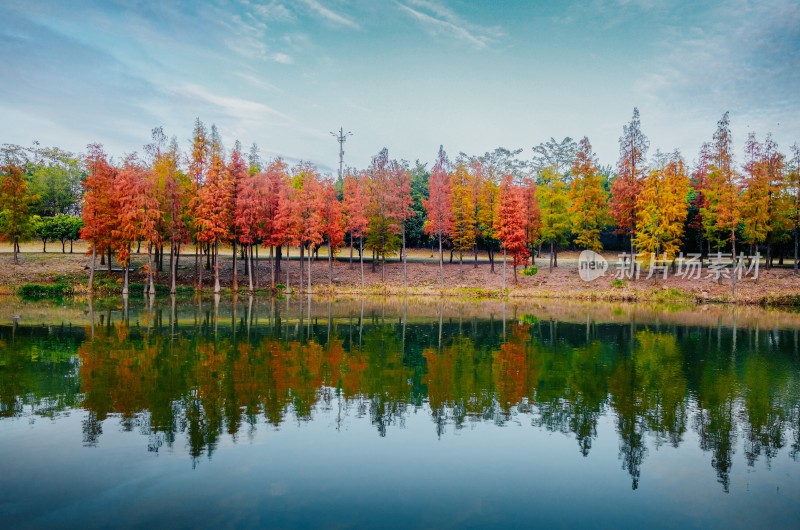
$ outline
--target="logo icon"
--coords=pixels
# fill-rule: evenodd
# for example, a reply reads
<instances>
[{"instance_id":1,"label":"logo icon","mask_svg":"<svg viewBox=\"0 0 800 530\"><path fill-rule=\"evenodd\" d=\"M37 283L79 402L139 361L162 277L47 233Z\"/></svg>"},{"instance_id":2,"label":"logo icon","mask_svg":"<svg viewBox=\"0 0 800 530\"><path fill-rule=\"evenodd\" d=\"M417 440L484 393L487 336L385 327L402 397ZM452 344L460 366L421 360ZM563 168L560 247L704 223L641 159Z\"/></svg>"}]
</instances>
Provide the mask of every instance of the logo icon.
<instances>
[{"instance_id":1,"label":"logo icon","mask_svg":"<svg viewBox=\"0 0 800 530\"><path fill-rule=\"evenodd\" d=\"M591 250L585 250L580 253L578 260L578 266L580 278L588 283L604 275L607 271L609 267L607 260L600 254Z\"/></svg>"}]
</instances>

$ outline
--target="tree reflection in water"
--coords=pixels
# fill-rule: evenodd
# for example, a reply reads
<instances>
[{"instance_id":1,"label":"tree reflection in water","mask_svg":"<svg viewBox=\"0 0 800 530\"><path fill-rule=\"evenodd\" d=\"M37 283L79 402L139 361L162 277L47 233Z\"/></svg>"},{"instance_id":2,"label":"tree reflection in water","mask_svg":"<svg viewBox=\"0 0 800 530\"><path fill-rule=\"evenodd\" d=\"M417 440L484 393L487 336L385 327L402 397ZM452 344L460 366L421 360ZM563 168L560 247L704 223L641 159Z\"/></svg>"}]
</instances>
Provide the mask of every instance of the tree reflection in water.
<instances>
[{"instance_id":1,"label":"tree reflection in water","mask_svg":"<svg viewBox=\"0 0 800 530\"><path fill-rule=\"evenodd\" d=\"M199 302L159 300L141 307L89 306L90 323L83 327L0 326L0 418L33 415L55 417L69 409L84 408L83 444L102 444L104 422L113 415L124 429L147 434L148 450L156 452L185 436L193 460L213 453L224 435L234 440L264 423L279 428L285 421L313 421L317 410L336 411L337 427L347 417L368 418L381 437L402 426L409 414L422 410L430 415L436 437L478 421L499 424L525 418L538 428L574 436L581 456L589 457L601 417L613 416L619 440L619 457L636 490L649 449L665 444L679 448L689 428L696 433L724 490L728 492L734 452L740 439L748 465L762 459L768 464L785 445L795 460L800 452L800 379L797 330L726 326L710 327L652 323L596 323L592 319L559 321L506 308L477 317L443 307L418 317L406 301L399 307L361 301L341 305L328 301L243 299L230 306L217 299Z\"/></svg>"}]
</instances>

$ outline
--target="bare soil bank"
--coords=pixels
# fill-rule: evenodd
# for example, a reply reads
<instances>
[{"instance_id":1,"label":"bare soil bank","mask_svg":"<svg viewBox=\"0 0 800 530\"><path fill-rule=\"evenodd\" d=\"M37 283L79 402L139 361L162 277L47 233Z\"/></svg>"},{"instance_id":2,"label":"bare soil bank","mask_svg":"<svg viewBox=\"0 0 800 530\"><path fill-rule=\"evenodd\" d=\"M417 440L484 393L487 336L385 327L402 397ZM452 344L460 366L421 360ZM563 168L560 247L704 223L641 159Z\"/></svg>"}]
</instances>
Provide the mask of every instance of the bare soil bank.
<instances>
[{"instance_id":1,"label":"bare soil bank","mask_svg":"<svg viewBox=\"0 0 800 530\"><path fill-rule=\"evenodd\" d=\"M738 281L735 297L730 278L718 282L709 276L704 267L701 279L688 279L672 276L665 279L646 279L614 281L614 266L602 277L590 282L582 281L578 273L576 252L561 252L558 258L559 266L549 272L546 256L536 261L540 271L534 276L514 275L510 264L507 269L505 294L511 298L563 298L575 300L595 300L733 302L743 304L800 305L800 278L789 268L760 269L758 280L749 277ZM445 262L443 288L440 280L438 263L428 250L410 250L404 281L404 265L395 258L383 266L364 262L364 284L362 288L360 263L349 264L349 250L342 251L334 263L333 277L330 283L327 257L323 248L318 259L312 263L312 289L315 294L359 295L421 295L478 298L503 296L503 260L496 261L494 273L485 255L480 256L476 267L471 255L465 257L463 264ZM28 283L44 284L62 282L75 286L76 293L86 293L89 259L83 245L76 245L74 254L42 253L40 247L31 244L23 248L19 265L14 265L8 248L0 248L0 294L11 294L21 285ZM306 290L305 275L302 288L299 284L300 263L294 248L292 259L281 263L281 273L275 283L282 285L288 284L294 293ZM181 257L178 278L180 285L192 286L196 283L194 254L185 254ZM110 294L121 283L122 273L115 262L113 273L100 272L97 284ZM258 289L270 288L270 264L263 252L257 270ZM221 285L230 290L232 282L232 262L229 252L221 256ZM146 253L134 255L130 282L143 283L145 279L141 266L146 262ZM239 261L239 291L247 291L248 283L243 262ZM206 269L203 273L204 289L211 290L212 274ZM162 271L157 278L159 284L167 285L167 273ZM618 257L614 252L605 256L613 264ZM306 260L303 265L304 275L308 265Z\"/></svg>"}]
</instances>

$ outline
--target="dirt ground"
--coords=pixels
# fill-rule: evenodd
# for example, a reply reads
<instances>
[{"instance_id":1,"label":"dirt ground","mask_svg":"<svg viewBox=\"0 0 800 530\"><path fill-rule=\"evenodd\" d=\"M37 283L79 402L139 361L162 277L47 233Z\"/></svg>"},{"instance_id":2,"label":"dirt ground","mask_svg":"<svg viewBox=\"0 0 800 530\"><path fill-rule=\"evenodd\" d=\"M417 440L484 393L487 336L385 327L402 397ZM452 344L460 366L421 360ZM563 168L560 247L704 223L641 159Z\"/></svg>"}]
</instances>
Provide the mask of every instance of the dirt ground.
<instances>
[{"instance_id":1,"label":"dirt ground","mask_svg":"<svg viewBox=\"0 0 800 530\"><path fill-rule=\"evenodd\" d=\"M547 255L537 259L538 273L533 276L514 275L511 264L506 269L506 284L509 297L548 298L563 298L583 300L670 300L751 303L797 303L800 299L800 277L794 275L790 267L767 270L760 268L758 281L748 276L737 283L735 298L730 278L718 283L704 267L700 279L687 279L669 275L667 279L645 279L646 271L639 280L615 281L617 253L604 253L610 268L604 276L590 282L583 281L578 274L577 252L559 252L558 267L549 272ZM396 256L383 266L364 262L364 287L361 286L361 269L356 257L353 266L349 264L349 249L342 249L334 262L333 280L330 284L326 249L322 248L318 259L312 265L312 291L317 294L380 294L451 295L463 297L502 297L503 279L502 255L498 259L492 273L487 255L481 254L476 268L473 255L465 256L463 264L459 266L457 254L451 264L447 253L445 258L443 287L440 280L437 256L428 250L417 249L409 251L405 282L403 265ZM0 293L10 294L20 285L27 283L54 283L60 280L76 285L76 292L85 292L90 259L83 242L76 242L73 254L62 254L60 244L49 244L47 253L42 252L41 244L31 243L23 244L19 265L14 265L9 245L0 244ZM282 261L278 285L288 283L293 292L306 291L305 278L301 290L299 283L300 264L297 249L292 249L290 262ZM180 257L179 284L193 285L195 281L194 253ZM270 286L270 264L265 250L261 249L257 272L257 286L263 289ZM223 288L231 288L232 273L230 248L221 252L221 282ZM147 260L146 253L134 254L131 282L143 282L141 267ZM239 288L246 291L248 282L243 263L239 261ZM212 284L210 271L203 271L204 287L208 290ZM113 281L121 282L120 266L114 262ZM168 275L164 272L158 276L159 283L166 284ZM304 275L308 265L306 260L303 265Z\"/></svg>"}]
</instances>

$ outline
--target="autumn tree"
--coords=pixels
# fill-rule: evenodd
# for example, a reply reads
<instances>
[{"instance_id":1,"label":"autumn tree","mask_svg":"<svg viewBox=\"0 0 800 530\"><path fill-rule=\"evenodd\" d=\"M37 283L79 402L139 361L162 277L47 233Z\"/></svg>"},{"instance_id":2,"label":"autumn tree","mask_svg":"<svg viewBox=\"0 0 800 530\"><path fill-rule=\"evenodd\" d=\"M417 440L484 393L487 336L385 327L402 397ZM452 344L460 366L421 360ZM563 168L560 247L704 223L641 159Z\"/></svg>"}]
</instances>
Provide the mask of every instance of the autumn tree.
<instances>
[{"instance_id":1,"label":"autumn tree","mask_svg":"<svg viewBox=\"0 0 800 530\"><path fill-rule=\"evenodd\" d=\"M440 279L441 287L444 288L443 254L443 239L450 236L453 231L453 215L451 199L451 179L448 173L449 163L447 156L442 146L440 146L436 163L431 172L429 182L429 199L422 202L427 212L427 221L425 225L425 233L438 238Z\"/></svg>"},{"instance_id":2,"label":"autumn tree","mask_svg":"<svg viewBox=\"0 0 800 530\"><path fill-rule=\"evenodd\" d=\"M537 193L537 187L535 178L530 174L522 178L520 185L523 191L525 227L526 235L526 244L533 262L535 263L535 254L537 246L541 244L541 210Z\"/></svg>"},{"instance_id":3,"label":"autumn tree","mask_svg":"<svg viewBox=\"0 0 800 530\"><path fill-rule=\"evenodd\" d=\"M772 245L781 241L788 231L786 209L788 205L785 193L784 156L778 150L777 146L769 135L761 145L752 132L748 137L745 149L747 158L744 168L745 175L742 199L742 235L745 241L756 247L763 242L767 244L766 265L771 268L772 256Z\"/></svg>"},{"instance_id":4,"label":"autumn tree","mask_svg":"<svg viewBox=\"0 0 800 530\"><path fill-rule=\"evenodd\" d=\"M642 189L636 204L637 219L634 243L636 250L656 256L663 256L667 259L673 259L680 249L686 221L688 209L689 181L684 162L676 151L665 166L651 169L642 183Z\"/></svg>"},{"instance_id":5,"label":"autumn tree","mask_svg":"<svg viewBox=\"0 0 800 530\"><path fill-rule=\"evenodd\" d=\"M509 174L502 178L500 186L498 214L495 218L495 232L501 244L504 258L503 269L503 290L506 285L506 254L510 252L513 258L514 281L517 282L517 266L526 264L530 253L527 241L527 219L525 190L523 186L514 183L513 177Z\"/></svg>"},{"instance_id":6,"label":"autumn tree","mask_svg":"<svg viewBox=\"0 0 800 530\"><path fill-rule=\"evenodd\" d=\"M567 206L567 197L565 184L553 167L547 167L541 174L536 190L536 197L539 203L540 215L540 236L542 240L550 243L550 252L549 267L550 273L555 265L555 259L556 245L564 239L569 228L570 222Z\"/></svg>"},{"instance_id":7,"label":"autumn tree","mask_svg":"<svg viewBox=\"0 0 800 530\"><path fill-rule=\"evenodd\" d=\"M620 156L618 163L617 176L612 183L611 192L610 209L617 226L618 233L630 236L631 244L631 250L633 254L633 240L636 226L638 197L641 190L641 180L646 171L646 159L649 146L649 139L642 133L638 107L633 109L633 115L629 124L623 127L623 135L619 138Z\"/></svg>"},{"instance_id":8,"label":"autumn tree","mask_svg":"<svg viewBox=\"0 0 800 530\"><path fill-rule=\"evenodd\" d=\"M285 190L289 187L287 166L282 159L273 160L265 169L265 179L264 201L262 205L264 209L261 232L259 236L260 240L270 248L271 267L271 289L275 288L275 279L280 270L280 249L285 240L284 226L281 216L283 210L281 201L284 196ZM256 244L256 253L259 248Z\"/></svg>"},{"instance_id":9,"label":"autumn tree","mask_svg":"<svg viewBox=\"0 0 800 530\"><path fill-rule=\"evenodd\" d=\"M169 273L170 294L176 294L177 274L182 244L189 241L189 233L188 229L189 217L188 205L192 186L189 176L182 171L179 166L180 155L177 140L173 137L169 142L161 127L152 130L152 143L145 147L151 159L153 184L161 215L158 227L161 243L157 249L157 270L161 270L161 262L163 258L163 242L168 242L170 248Z\"/></svg>"},{"instance_id":10,"label":"autumn tree","mask_svg":"<svg viewBox=\"0 0 800 530\"><path fill-rule=\"evenodd\" d=\"M459 253L459 265L461 274L463 274L463 253L473 249L476 241L475 224L475 204L473 192L472 193L474 177L463 163L458 163L451 177L451 199L453 223L452 239L453 249Z\"/></svg>"},{"instance_id":11,"label":"autumn tree","mask_svg":"<svg viewBox=\"0 0 800 530\"><path fill-rule=\"evenodd\" d=\"M252 263L253 247L260 235L264 224L265 211L263 206L266 201L265 193L267 189L266 180L266 175L262 173L257 173L247 177L240 182L236 200L236 206L234 212L234 222L236 229L235 233L238 241L244 249L247 261L248 283L248 290L251 295L254 291L253 272Z\"/></svg>"},{"instance_id":12,"label":"autumn tree","mask_svg":"<svg viewBox=\"0 0 800 530\"><path fill-rule=\"evenodd\" d=\"M736 232L741 221L741 188L739 176L736 171L733 164L732 138L729 125L729 113L726 112L718 123L711 147L707 191L706 196L708 202L706 208L702 209L704 231L707 239L713 243L715 247L721 248L730 242L732 254L736 255Z\"/></svg>"},{"instance_id":13,"label":"autumn tree","mask_svg":"<svg viewBox=\"0 0 800 530\"><path fill-rule=\"evenodd\" d=\"M111 266L110 255L112 248L112 232L115 228L118 221L117 212L118 208L117 197L114 192L118 171L108 161L105 153L99 144L88 145L88 152L84 162L87 174L83 184L85 192L83 198L81 238L89 242L92 256L90 267L89 290L93 290L93 283L97 253L109 253L109 271Z\"/></svg>"},{"instance_id":14,"label":"autumn tree","mask_svg":"<svg viewBox=\"0 0 800 530\"><path fill-rule=\"evenodd\" d=\"M695 167L690 180L690 203L688 228L699 234L700 241L699 242L701 253L710 252L710 242L704 237L703 218L703 211L708 209L708 176L710 169L710 144L706 142L702 144ZM705 243L707 243L707 249Z\"/></svg>"},{"instance_id":15,"label":"autumn tree","mask_svg":"<svg viewBox=\"0 0 800 530\"><path fill-rule=\"evenodd\" d=\"M368 171L369 178L368 191L368 224L366 244L373 252L373 272L377 261L382 263L382 276L384 272L383 266L387 253L393 253L401 247L401 238L404 203L398 197L398 182L395 176L396 164L388 158L388 150L384 148L379 154L374 157Z\"/></svg>"},{"instance_id":16,"label":"autumn tree","mask_svg":"<svg viewBox=\"0 0 800 530\"><path fill-rule=\"evenodd\" d=\"M218 253L219 243L228 240L230 226L233 221L232 194L233 194L232 183L226 170L223 148L215 127L212 126L212 131L209 150L210 156L204 183L190 203L194 215L193 220L197 241L208 246L209 259L213 260L214 280L214 293L220 292Z\"/></svg>"},{"instance_id":17,"label":"autumn tree","mask_svg":"<svg viewBox=\"0 0 800 530\"><path fill-rule=\"evenodd\" d=\"M27 239L31 234L32 229L30 207L37 197L30 194L28 190L28 184L22 167L12 164L0 167L0 218L0 235L12 243L14 264L19 264L19 241Z\"/></svg>"},{"instance_id":18,"label":"autumn tree","mask_svg":"<svg viewBox=\"0 0 800 530\"><path fill-rule=\"evenodd\" d=\"M191 231L191 236L195 245L195 271L198 289L202 289L203 283L201 258L205 243L200 239L201 231L201 225L196 220L202 202L199 197L200 191L205 185L208 168L209 145L208 132L204 124L198 118L195 122L192 141L192 148L188 160L188 168L187 172L190 182L190 186L187 192L190 215L190 223L188 227Z\"/></svg>"},{"instance_id":19,"label":"autumn tree","mask_svg":"<svg viewBox=\"0 0 800 530\"><path fill-rule=\"evenodd\" d=\"M787 220L791 229L793 234L794 250L793 269L796 276L798 273L798 249L800 238L800 146L796 143L791 146L791 155L787 169L786 187L787 207Z\"/></svg>"},{"instance_id":20,"label":"autumn tree","mask_svg":"<svg viewBox=\"0 0 800 530\"><path fill-rule=\"evenodd\" d=\"M235 221L235 211L237 204L237 197L241 187L244 185L244 181L250 177L248 164L241 152L241 145L237 140L230 155L229 161L225 168L225 180L228 184L230 191L230 203L229 207L231 211L230 221L231 221L229 238L232 245L232 288L234 292L238 291L237 243L239 242L237 231L237 224Z\"/></svg>"},{"instance_id":21,"label":"autumn tree","mask_svg":"<svg viewBox=\"0 0 800 530\"><path fill-rule=\"evenodd\" d=\"M368 177L366 173L358 174L350 173L344 177L343 190L343 206L345 217L346 229L350 236L350 265L352 269L353 259L353 242L356 237L359 241L359 256L361 272L361 284L364 288L364 278L363 255L364 245L363 240L368 226L366 192L365 188L368 183Z\"/></svg>"},{"instance_id":22,"label":"autumn tree","mask_svg":"<svg viewBox=\"0 0 800 530\"><path fill-rule=\"evenodd\" d=\"M134 155L130 155L125 161L114 182L113 192L116 196L117 211L115 212L118 220L112 232L112 244L117 254L117 259L124 269L123 295L127 295L132 243L139 240L148 241L148 262L146 266L147 280L145 291L155 295L153 279L152 245L158 242L158 234L157 227L161 214L154 191L153 180L148 178L147 170Z\"/></svg>"},{"instance_id":23,"label":"autumn tree","mask_svg":"<svg viewBox=\"0 0 800 530\"><path fill-rule=\"evenodd\" d=\"M293 168L292 187L296 192L293 200L294 206L289 210L296 240L300 247L300 287L302 291L303 267L304 252L308 250L308 262L307 293L311 294L311 262L314 251L322 242L324 237L323 196L323 188L320 175L313 165L302 163Z\"/></svg>"},{"instance_id":24,"label":"autumn tree","mask_svg":"<svg viewBox=\"0 0 800 530\"><path fill-rule=\"evenodd\" d=\"M320 199L322 208L323 230L324 237L328 244L329 284L331 287L333 283L333 257L339 247L344 243L345 229L345 222L342 210L342 204L339 202L336 189L333 182L327 180L322 183L321 195Z\"/></svg>"},{"instance_id":25,"label":"autumn tree","mask_svg":"<svg viewBox=\"0 0 800 530\"><path fill-rule=\"evenodd\" d=\"M572 179L568 195L569 206L568 210L570 217L572 232L575 237L575 245L598 252L602 250L602 245L600 241L600 231L608 223L608 196L603 186L602 179L589 139L585 137L579 142L579 148L571 169Z\"/></svg>"},{"instance_id":26,"label":"autumn tree","mask_svg":"<svg viewBox=\"0 0 800 530\"><path fill-rule=\"evenodd\" d=\"M406 162L393 160L390 163L392 195L391 193L392 214L400 225L401 233L401 258L403 265L403 285L407 288L407 266L406 235L406 222L416 214L412 208L413 200L411 193L411 173Z\"/></svg>"}]
</instances>

